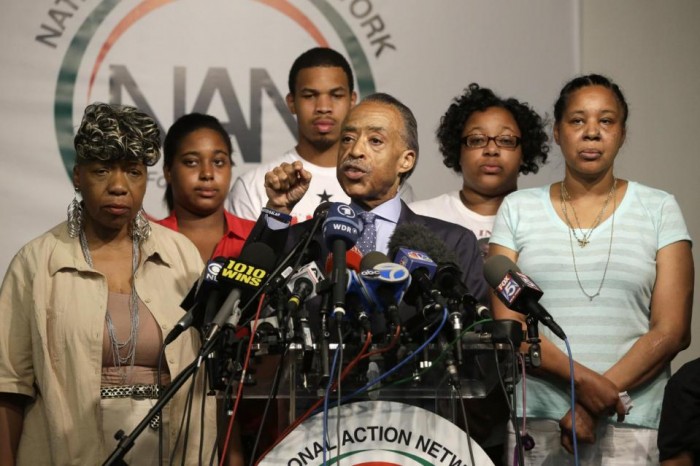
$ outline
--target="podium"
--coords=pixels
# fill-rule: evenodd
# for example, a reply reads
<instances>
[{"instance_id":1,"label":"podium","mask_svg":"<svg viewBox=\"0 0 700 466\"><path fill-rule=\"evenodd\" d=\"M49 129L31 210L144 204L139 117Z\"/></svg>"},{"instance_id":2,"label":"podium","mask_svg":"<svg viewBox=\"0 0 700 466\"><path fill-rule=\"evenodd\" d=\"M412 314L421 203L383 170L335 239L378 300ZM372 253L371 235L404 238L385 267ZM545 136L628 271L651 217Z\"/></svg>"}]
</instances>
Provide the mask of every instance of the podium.
<instances>
[{"instance_id":1,"label":"podium","mask_svg":"<svg viewBox=\"0 0 700 466\"><path fill-rule=\"evenodd\" d=\"M433 449L441 446L427 447L424 442L434 441L435 445L446 439L461 439L454 448L464 454L458 447L470 444L477 464L489 465L493 463L476 460L482 451L459 426L464 426L461 401L484 398L495 390L500 393L517 385L520 372L513 351L518 348L522 339L521 324L513 320L483 323L479 331L464 332L459 341L461 362L457 356L456 345L427 344L421 348L420 341L402 341L387 351L381 344L372 345L365 353L375 353L353 367L341 384L343 401L338 415L337 394L332 394L329 404L329 425L335 426L339 414L343 430L354 424L360 435L374 425L386 425L383 419L396 419L397 427L406 423L432 423L436 426L445 423L453 430L438 437L433 432L415 433L403 447L422 450L408 454L423 458L418 464L432 464ZM249 367L249 377L243 391L243 400L265 400L272 392L275 373L279 369L281 376L276 398L287 414L289 426L316 401L324 396L329 380L324 374L320 347L309 348L299 343L292 343L283 357L275 345L262 340L254 345L255 357ZM317 409L316 413L295 429L263 459L262 464L320 464L319 448L323 450L322 433L319 429L323 413ZM352 437L347 442L372 450L372 455L391 450L394 440L385 438L382 443L373 446L353 438L354 433L346 433ZM343 346L343 368L359 353L363 342L345 342ZM362 389L404 360L408 361L400 369L366 391ZM413 464L397 457L372 464ZM338 349L338 344L331 344L329 355L331 361ZM287 443L293 449L304 443L304 449L293 452L283 446ZM333 444L327 446L328 455L336 455ZM345 446L342 437L339 441L341 456ZM361 414L363 424L353 420ZM466 455L465 460L462 464L470 464L470 457Z\"/></svg>"},{"instance_id":2,"label":"podium","mask_svg":"<svg viewBox=\"0 0 700 466\"><path fill-rule=\"evenodd\" d=\"M489 466L494 465L478 444L470 440L465 433L456 426L443 418L427 410L403 403L384 401L360 401L329 410L328 416L328 442L326 446L326 464L393 466L398 465L430 465L435 464ZM321 412L300 425L262 459L259 464L263 466L323 464L323 425ZM337 422L340 416L340 432L336 431Z\"/></svg>"}]
</instances>

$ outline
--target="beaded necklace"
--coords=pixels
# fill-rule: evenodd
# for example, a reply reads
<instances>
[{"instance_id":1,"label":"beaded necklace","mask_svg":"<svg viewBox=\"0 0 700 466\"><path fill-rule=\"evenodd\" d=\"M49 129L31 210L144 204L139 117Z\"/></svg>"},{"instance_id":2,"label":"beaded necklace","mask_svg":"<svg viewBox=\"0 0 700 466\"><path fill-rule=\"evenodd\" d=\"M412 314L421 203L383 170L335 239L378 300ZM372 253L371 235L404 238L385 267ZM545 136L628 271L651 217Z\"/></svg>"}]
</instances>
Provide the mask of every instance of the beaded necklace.
<instances>
[{"instance_id":1,"label":"beaded necklace","mask_svg":"<svg viewBox=\"0 0 700 466\"><path fill-rule=\"evenodd\" d=\"M115 328L108 309L105 317L106 325L111 346L114 366L121 372L122 384L126 381L128 373L132 373L135 361L136 344L139 325L138 298L135 286L135 275L139 261L139 245L137 239L133 237L132 244L132 269L130 303L130 320L131 326L129 336L126 340L122 342L118 341ZM84 231L85 230L81 230L79 236L81 248L86 261L91 268L94 268L93 262ZM129 371L123 371L121 366L129 364ZM126 355L122 358L121 353L122 349L126 349Z\"/></svg>"}]
</instances>

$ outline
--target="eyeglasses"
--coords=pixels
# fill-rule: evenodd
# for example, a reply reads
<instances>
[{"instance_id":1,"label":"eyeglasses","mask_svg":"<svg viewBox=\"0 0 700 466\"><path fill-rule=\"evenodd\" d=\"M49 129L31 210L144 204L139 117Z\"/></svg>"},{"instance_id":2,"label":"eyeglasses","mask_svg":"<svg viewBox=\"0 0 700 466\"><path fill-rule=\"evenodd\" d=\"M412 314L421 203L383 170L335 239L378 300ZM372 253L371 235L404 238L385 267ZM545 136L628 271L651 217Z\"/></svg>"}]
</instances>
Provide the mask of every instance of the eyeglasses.
<instances>
[{"instance_id":1,"label":"eyeglasses","mask_svg":"<svg viewBox=\"0 0 700 466\"><path fill-rule=\"evenodd\" d=\"M461 138L461 141L464 146L468 148L484 148L493 140L497 147L508 149L515 149L521 143L521 137L510 135L502 135L491 137L480 134L471 134Z\"/></svg>"}]
</instances>

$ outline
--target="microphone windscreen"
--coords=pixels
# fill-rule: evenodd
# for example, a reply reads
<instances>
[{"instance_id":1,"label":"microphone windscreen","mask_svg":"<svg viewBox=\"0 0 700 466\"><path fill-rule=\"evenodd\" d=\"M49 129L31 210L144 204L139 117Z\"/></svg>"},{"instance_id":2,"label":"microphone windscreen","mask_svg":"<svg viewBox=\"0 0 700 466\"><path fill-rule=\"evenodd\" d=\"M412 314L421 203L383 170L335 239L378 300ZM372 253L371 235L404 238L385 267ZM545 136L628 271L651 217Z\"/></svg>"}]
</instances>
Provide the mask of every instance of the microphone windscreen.
<instances>
[{"instance_id":1,"label":"microphone windscreen","mask_svg":"<svg viewBox=\"0 0 700 466\"><path fill-rule=\"evenodd\" d=\"M298 263L305 264L312 262L316 262L320 263L322 258L322 252L321 245L316 239L312 239L308 244L307 248L303 251L300 259Z\"/></svg>"},{"instance_id":2,"label":"microphone windscreen","mask_svg":"<svg viewBox=\"0 0 700 466\"><path fill-rule=\"evenodd\" d=\"M396 262L396 256L401 248L424 252L435 262L450 262L459 263L453 252L449 250L445 243L438 237L425 225L413 223L404 223L398 225L395 229L388 243L389 257L393 257Z\"/></svg>"},{"instance_id":3,"label":"microphone windscreen","mask_svg":"<svg viewBox=\"0 0 700 466\"><path fill-rule=\"evenodd\" d=\"M372 251L365 254L362 258L360 265L360 271L363 271L374 268L376 265L384 263L390 263L392 262L387 255L382 253L378 251Z\"/></svg>"},{"instance_id":4,"label":"microphone windscreen","mask_svg":"<svg viewBox=\"0 0 700 466\"><path fill-rule=\"evenodd\" d=\"M222 256L217 256L206 263L205 268L199 278L193 285L185 297L180 305L181 308L188 311L197 301L202 299L203 293L207 292L211 286L210 284L218 282L217 281L218 274L222 267L228 260Z\"/></svg>"},{"instance_id":5,"label":"microphone windscreen","mask_svg":"<svg viewBox=\"0 0 700 466\"><path fill-rule=\"evenodd\" d=\"M323 202L316 207L313 214L313 218L323 217L324 219L328 214L328 212L332 204L331 202L327 201Z\"/></svg>"},{"instance_id":6,"label":"microphone windscreen","mask_svg":"<svg viewBox=\"0 0 700 466\"><path fill-rule=\"evenodd\" d=\"M491 288L497 288L507 273L510 271L520 272L520 270L516 264L512 260L505 256L501 255L495 255L490 257L485 261L483 269L485 279Z\"/></svg>"},{"instance_id":7,"label":"microphone windscreen","mask_svg":"<svg viewBox=\"0 0 700 466\"><path fill-rule=\"evenodd\" d=\"M276 260L274 252L271 247L264 243L260 242L254 242L244 246L239 257L239 260L256 266L263 269L268 270L272 269L275 264Z\"/></svg>"},{"instance_id":8,"label":"microphone windscreen","mask_svg":"<svg viewBox=\"0 0 700 466\"><path fill-rule=\"evenodd\" d=\"M337 240L343 241L348 249L352 248L356 243L359 238L362 231L362 224L359 218L355 212L349 205L335 202L331 204L326 220L324 221L322 229L324 238L329 249L333 249L333 243Z\"/></svg>"},{"instance_id":9,"label":"microphone windscreen","mask_svg":"<svg viewBox=\"0 0 700 466\"><path fill-rule=\"evenodd\" d=\"M270 270L273 268L276 261L274 252L271 247L266 244L259 242L255 242L250 244L245 245L238 259L229 259L227 263L221 270L218 277L218 281L225 286L232 287L240 287L245 290L249 290L257 288L261 286Z\"/></svg>"}]
</instances>

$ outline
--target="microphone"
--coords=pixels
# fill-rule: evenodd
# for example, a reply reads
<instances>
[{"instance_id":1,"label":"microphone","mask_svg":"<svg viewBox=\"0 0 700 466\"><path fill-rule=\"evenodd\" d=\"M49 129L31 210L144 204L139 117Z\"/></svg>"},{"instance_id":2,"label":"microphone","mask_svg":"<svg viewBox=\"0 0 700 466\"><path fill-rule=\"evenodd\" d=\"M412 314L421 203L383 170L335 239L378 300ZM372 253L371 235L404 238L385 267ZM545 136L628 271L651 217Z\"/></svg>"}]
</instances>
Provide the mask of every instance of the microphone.
<instances>
[{"instance_id":1,"label":"microphone","mask_svg":"<svg viewBox=\"0 0 700 466\"><path fill-rule=\"evenodd\" d=\"M424 252L403 248L399 248L394 258L394 262L405 267L411 275L413 281L416 285L408 289L404 297L404 301L408 304L415 306L419 296L423 294L427 296L432 300L444 305L444 300L437 289L433 287L432 280L437 269L437 264Z\"/></svg>"},{"instance_id":2,"label":"microphone","mask_svg":"<svg viewBox=\"0 0 700 466\"><path fill-rule=\"evenodd\" d=\"M400 248L411 249L417 251L422 251L436 262L449 262L458 263L458 259L455 255L440 238L439 238L425 225L413 223L403 223L396 227L388 243L389 257L395 258Z\"/></svg>"},{"instance_id":3,"label":"microphone","mask_svg":"<svg viewBox=\"0 0 700 466\"><path fill-rule=\"evenodd\" d=\"M359 275L353 270L349 270L346 294L347 311L350 316L356 316L360 324L366 332L372 331L368 311L371 307L370 303L371 299L368 294L362 283Z\"/></svg>"},{"instance_id":4,"label":"microphone","mask_svg":"<svg viewBox=\"0 0 700 466\"><path fill-rule=\"evenodd\" d=\"M451 262L438 264L434 280L434 284L441 293L448 298L461 302L464 307L472 309L476 317L480 319L491 319L492 317L490 310L476 299L468 290L461 279L462 274L458 266Z\"/></svg>"},{"instance_id":5,"label":"microphone","mask_svg":"<svg viewBox=\"0 0 700 466\"><path fill-rule=\"evenodd\" d=\"M480 303L469 291L464 282L463 271L456 265L458 261L453 251L448 248L446 244L429 229L421 224L405 224L397 227L389 243L390 251L402 247L406 247L424 252L437 263L434 274L433 286L444 296L449 300L459 303L462 307L472 309L474 314L480 318L490 318L491 315L487 307ZM457 334L461 332L462 311L452 311L450 319ZM444 305L445 301L438 298L438 302ZM426 284L420 286L425 290ZM410 299L413 297L408 295L406 299Z\"/></svg>"},{"instance_id":6,"label":"microphone","mask_svg":"<svg viewBox=\"0 0 700 466\"><path fill-rule=\"evenodd\" d=\"M175 325L164 340L164 345L170 344L184 331L193 325L201 331L206 322L211 321L211 315L209 312L210 303L215 303L218 298L218 288L217 277L220 271L227 259L223 257L217 257L208 261L202 274L192 287L183 301L181 307L187 310L185 314ZM205 302L204 311L199 311L203 306L202 302Z\"/></svg>"},{"instance_id":7,"label":"microphone","mask_svg":"<svg viewBox=\"0 0 700 466\"><path fill-rule=\"evenodd\" d=\"M412 223L404 223L396 227L388 243L389 257L394 257L394 262L404 265L410 271L415 285L407 291L404 301L411 305L415 305L417 298L422 294L444 307L445 301L433 285L432 281L437 269L436 259L446 262L456 262L456 258L448 249L444 242L439 239L425 225Z\"/></svg>"},{"instance_id":8,"label":"microphone","mask_svg":"<svg viewBox=\"0 0 700 466\"><path fill-rule=\"evenodd\" d=\"M287 316L291 316L294 320L294 326L295 336L299 339L303 346L304 352L304 373L309 371L313 360L314 344L314 340L309 321L309 311L304 307L299 308L305 301L316 296L317 284L324 278L323 274L314 261L301 267L289 280L287 286L291 292L291 296L287 302Z\"/></svg>"},{"instance_id":9,"label":"microphone","mask_svg":"<svg viewBox=\"0 0 700 466\"><path fill-rule=\"evenodd\" d=\"M333 271L331 275L331 280L333 284L332 295L333 304L335 307L334 312L344 312L347 276L345 256L348 249L355 245L362 231L362 225L353 209L348 205L341 203L332 203L328 211L327 217L323 225L323 235L326 242L333 255Z\"/></svg>"},{"instance_id":10,"label":"microphone","mask_svg":"<svg viewBox=\"0 0 700 466\"><path fill-rule=\"evenodd\" d=\"M526 315L532 315L551 330L554 334L563 340L567 340L563 330L554 321L551 315L538 302L543 292L529 277L521 272L517 265L508 258L501 255L496 255L487 259L484 265L484 274L487 281L501 301L510 309Z\"/></svg>"},{"instance_id":11,"label":"microphone","mask_svg":"<svg viewBox=\"0 0 700 466\"><path fill-rule=\"evenodd\" d=\"M286 285L291 293L291 295L287 303L287 310L291 313L295 312L303 302L316 296L316 286L325 277L315 262L310 262L299 269L296 274L292 275Z\"/></svg>"},{"instance_id":12,"label":"microphone","mask_svg":"<svg viewBox=\"0 0 700 466\"><path fill-rule=\"evenodd\" d=\"M361 271L361 263L363 256L362 254L356 246L354 246L348 250L345 255L346 267L349 270L353 270L357 272ZM331 275L333 270L333 256L332 252L328 254L325 264L325 273Z\"/></svg>"},{"instance_id":13,"label":"microphone","mask_svg":"<svg viewBox=\"0 0 700 466\"><path fill-rule=\"evenodd\" d=\"M227 321L235 326L241 318L242 310L239 304L242 299L248 299L263 283L264 279L275 264L275 256L271 247L263 243L255 242L244 246L239 259L230 259L221 270L217 278L222 287L231 289L223 303L212 320L205 342L210 341Z\"/></svg>"},{"instance_id":14,"label":"microphone","mask_svg":"<svg viewBox=\"0 0 700 466\"><path fill-rule=\"evenodd\" d=\"M331 202L323 202L317 206L309 223L312 225L310 229L306 230L296 244L294 253L297 257L294 264L296 269L301 264L305 264L314 261L320 261L321 255L321 246L318 241L311 239L323 223L327 217ZM306 246L302 251L295 251L302 246Z\"/></svg>"},{"instance_id":15,"label":"microphone","mask_svg":"<svg viewBox=\"0 0 700 466\"><path fill-rule=\"evenodd\" d=\"M361 264L360 282L368 295L370 303L388 313L391 320L395 325L400 325L401 321L398 312L398 305L411 283L411 276L407 268L399 264L391 262L386 254L376 251L372 251L363 257Z\"/></svg>"}]
</instances>

